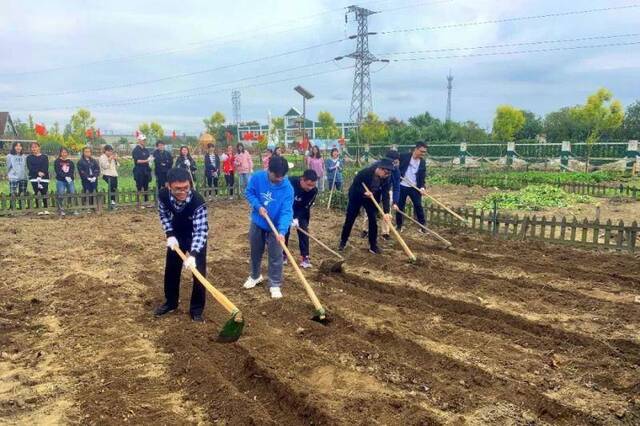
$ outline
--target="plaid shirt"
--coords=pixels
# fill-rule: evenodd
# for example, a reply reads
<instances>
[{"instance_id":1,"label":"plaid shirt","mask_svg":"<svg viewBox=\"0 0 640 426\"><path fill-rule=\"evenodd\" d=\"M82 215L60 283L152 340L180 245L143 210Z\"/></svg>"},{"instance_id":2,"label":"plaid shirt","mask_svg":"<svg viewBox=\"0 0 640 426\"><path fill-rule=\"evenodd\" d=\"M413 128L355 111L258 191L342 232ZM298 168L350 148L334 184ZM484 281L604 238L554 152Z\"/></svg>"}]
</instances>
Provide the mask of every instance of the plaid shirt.
<instances>
[{"instance_id":1,"label":"plaid shirt","mask_svg":"<svg viewBox=\"0 0 640 426\"><path fill-rule=\"evenodd\" d=\"M208 213L205 203L194 211L193 216L193 222L192 241L190 249L190 253L193 257L200 252L205 246L207 242L208 228ZM173 234L173 227L171 222L173 215L170 209L161 202L159 202L159 214L161 223L166 234L169 235ZM172 205L177 211L181 211L191 200L192 196L192 192L190 191L185 201L181 202L177 201L173 195L170 195L170 201Z\"/></svg>"}]
</instances>

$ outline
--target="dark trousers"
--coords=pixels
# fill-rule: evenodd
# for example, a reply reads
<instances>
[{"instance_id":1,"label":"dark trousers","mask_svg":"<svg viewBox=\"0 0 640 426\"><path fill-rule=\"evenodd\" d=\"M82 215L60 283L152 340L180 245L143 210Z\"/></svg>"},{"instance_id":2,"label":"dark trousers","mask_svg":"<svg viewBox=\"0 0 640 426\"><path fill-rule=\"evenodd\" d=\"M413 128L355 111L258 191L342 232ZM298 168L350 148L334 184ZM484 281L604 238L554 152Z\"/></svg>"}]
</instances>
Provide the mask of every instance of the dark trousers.
<instances>
[{"instance_id":1,"label":"dark trousers","mask_svg":"<svg viewBox=\"0 0 640 426\"><path fill-rule=\"evenodd\" d=\"M82 189L83 193L95 193L97 190L97 179L96 182L91 182L84 178L81 181L82 185ZM94 204L94 197L92 196L83 196L82 199L83 204L90 204L88 205Z\"/></svg>"},{"instance_id":2,"label":"dark trousers","mask_svg":"<svg viewBox=\"0 0 640 426\"><path fill-rule=\"evenodd\" d=\"M341 245L346 245L355 221L359 214L360 208L364 206L368 219L368 236L370 248L377 248L377 232L378 230L376 214L377 216L377 210L371 199L358 195L355 197L349 197L346 214L345 222L342 229L341 240Z\"/></svg>"},{"instance_id":3,"label":"dark trousers","mask_svg":"<svg viewBox=\"0 0 640 426\"><path fill-rule=\"evenodd\" d=\"M138 174L134 175L134 179L136 183L136 187L137 191L148 191L149 189L149 184L151 180L151 176L148 176L150 175L143 173ZM144 201L147 202L148 200L148 194L144 194Z\"/></svg>"},{"instance_id":4,"label":"dark trousers","mask_svg":"<svg viewBox=\"0 0 640 426\"><path fill-rule=\"evenodd\" d=\"M234 178L234 173L232 172L228 174L225 174L225 181L229 192L229 196L233 196Z\"/></svg>"},{"instance_id":5,"label":"dark trousers","mask_svg":"<svg viewBox=\"0 0 640 426\"><path fill-rule=\"evenodd\" d=\"M108 176L104 175L103 180L107 183L108 187L108 192L111 193L110 198L111 201L115 202L116 200L116 194L118 186L118 180L117 176Z\"/></svg>"},{"instance_id":6,"label":"dark trousers","mask_svg":"<svg viewBox=\"0 0 640 426\"><path fill-rule=\"evenodd\" d=\"M210 188L214 188L214 192L217 196L218 193L218 189L217 191L219 180L220 179L216 176L207 175L206 179L207 181L207 186Z\"/></svg>"},{"instance_id":7,"label":"dark trousers","mask_svg":"<svg viewBox=\"0 0 640 426\"><path fill-rule=\"evenodd\" d=\"M411 187L407 187L400 185L400 196L398 204L398 208L403 212L404 212L406 205L406 200L408 196L411 200L415 214L417 218L418 222L424 225L426 224L423 206L422 205L421 193L417 190ZM404 217L400 213L396 213L396 218L397 228L401 229L403 222Z\"/></svg>"},{"instance_id":8,"label":"dark trousers","mask_svg":"<svg viewBox=\"0 0 640 426\"><path fill-rule=\"evenodd\" d=\"M297 233L298 237L300 253L303 258L309 256L309 240L308 236L298 231ZM309 222L309 218L298 218L300 228L306 231L308 231ZM290 231L288 231L285 236L285 241L288 246L288 244L290 235Z\"/></svg>"},{"instance_id":9,"label":"dark trousers","mask_svg":"<svg viewBox=\"0 0 640 426\"><path fill-rule=\"evenodd\" d=\"M167 248L164 282L164 288L166 303L173 308L178 307L180 286L180 280L183 262L179 255L171 249ZM206 295L204 286L198 280L194 275L190 306L190 313L193 315L198 314L202 314L205 306ZM206 246L196 257L196 269L204 276L206 276ZM190 244L179 244L184 253L190 248Z\"/></svg>"},{"instance_id":10,"label":"dark trousers","mask_svg":"<svg viewBox=\"0 0 640 426\"><path fill-rule=\"evenodd\" d=\"M33 191L36 196L36 207L40 208L40 204L38 196L42 197L43 207L46 208L48 207L48 201L47 197L48 191L48 183L43 183L42 181L39 185L37 182L31 182L32 187ZM41 188L38 187L40 184Z\"/></svg>"}]
</instances>

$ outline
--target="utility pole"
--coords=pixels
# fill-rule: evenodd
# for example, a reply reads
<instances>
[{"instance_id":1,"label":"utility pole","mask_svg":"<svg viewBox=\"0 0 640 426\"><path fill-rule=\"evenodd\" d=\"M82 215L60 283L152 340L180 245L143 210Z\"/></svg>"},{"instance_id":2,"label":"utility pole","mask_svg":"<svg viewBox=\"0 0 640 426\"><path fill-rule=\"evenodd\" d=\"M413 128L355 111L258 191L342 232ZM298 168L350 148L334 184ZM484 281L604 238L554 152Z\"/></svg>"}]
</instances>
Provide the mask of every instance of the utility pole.
<instances>
[{"instance_id":1,"label":"utility pole","mask_svg":"<svg viewBox=\"0 0 640 426\"><path fill-rule=\"evenodd\" d=\"M236 125L237 127L240 123L241 119L241 95L239 90L235 89L232 92L233 117L233 121Z\"/></svg>"},{"instance_id":2,"label":"utility pole","mask_svg":"<svg viewBox=\"0 0 640 426\"><path fill-rule=\"evenodd\" d=\"M347 7L347 11L345 15L345 22L347 22L349 13L353 13L355 17L358 27L357 34L349 37L351 39L356 39L356 49L353 53L343 56L335 58L335 60L340 60L344 58L350 58L355 59L355 68L350 109L350 120L358 125L357 137L359 138L359 127L366 114L372 111L372 96L370 76L370 65L375 62L389 62L389 59L380 59L370 53L368 39L369 35L374 35L377 33L368 31L368 16L378 13L358 6L353 5ZM358 152L357 156L359 156L359 140L358 141Z\"/></svg>"},{"instance_id":3,"label":"utility pole","mask_svg":"<svg viewBox=\"0 0 640 426\"><path fill-rule=\"evenodd\" d=\"M449 70L449 74L447 77L448 84L447 86L448 94L447 98L446 117L446 122L450 122L451 120L451 112L452 90L452 85L453 77L451 74L451 70Z\"/></svg>"}]
</instances>

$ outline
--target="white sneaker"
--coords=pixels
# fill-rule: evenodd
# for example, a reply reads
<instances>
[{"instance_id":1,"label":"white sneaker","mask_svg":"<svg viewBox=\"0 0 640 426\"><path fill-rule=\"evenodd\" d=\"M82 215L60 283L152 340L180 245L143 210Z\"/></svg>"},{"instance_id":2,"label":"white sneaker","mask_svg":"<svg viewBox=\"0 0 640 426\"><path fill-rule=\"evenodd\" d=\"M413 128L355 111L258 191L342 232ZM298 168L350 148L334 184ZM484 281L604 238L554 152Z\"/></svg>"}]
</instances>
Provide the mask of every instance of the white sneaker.
<instances>
[{"instance_id":1,"label":"white sneaker","mask_svg":"<svg viewBox=\"0 0 640 426\"><path fill-rule=\"evenodd\" d=\"M280 287L270 287L270 291L272 299L278 299L283 297Z\"/></svg>"},{"instance_id":2,"label":"white sneaker","mask_svg":"<svg viewBox=\"0 0 640 426\"><path fill-rule=\"evenodd\" d=\"M250 276L245 282L242 286L246 289L249 289L254 288L257 284L261 283L264 279L262 275L261 274L258 278L254 279Z\"/></svg>"}]
</instances>

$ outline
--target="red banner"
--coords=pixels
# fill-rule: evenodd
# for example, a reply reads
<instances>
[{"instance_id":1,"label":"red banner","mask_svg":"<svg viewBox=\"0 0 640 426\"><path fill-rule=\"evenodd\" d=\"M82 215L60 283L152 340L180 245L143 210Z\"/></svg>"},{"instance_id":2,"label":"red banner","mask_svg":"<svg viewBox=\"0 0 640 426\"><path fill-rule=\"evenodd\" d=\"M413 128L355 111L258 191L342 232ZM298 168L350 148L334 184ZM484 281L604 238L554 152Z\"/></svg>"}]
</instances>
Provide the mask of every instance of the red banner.
<instances>
[{"instance_id":1,"label":"red banner","mask_svg":"<svg viewBox=\"0 0 640 426\"><path fill-rule=\"evenodd\" d=\"M87 129L85 133L87 138L93 138L93 129L89 128L90 129Z\"/></svg>"},{"instance_id":2,"label":"red banner","mask_svg":"<svg viewBox=\"0 0 640 426\"><path fill-rule=\"evenodd\" d=\"M39 135L43 136L47 134L46 127L41 123L36 123L35 126L35 131L37 135Z\"/></svg>"}]
</instances>

